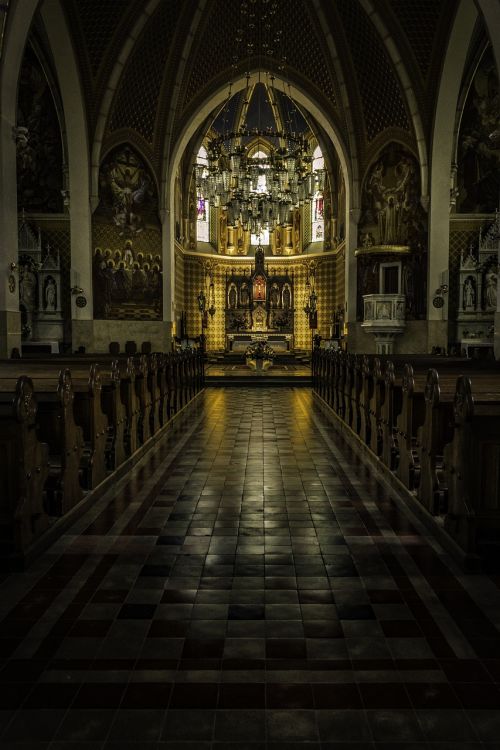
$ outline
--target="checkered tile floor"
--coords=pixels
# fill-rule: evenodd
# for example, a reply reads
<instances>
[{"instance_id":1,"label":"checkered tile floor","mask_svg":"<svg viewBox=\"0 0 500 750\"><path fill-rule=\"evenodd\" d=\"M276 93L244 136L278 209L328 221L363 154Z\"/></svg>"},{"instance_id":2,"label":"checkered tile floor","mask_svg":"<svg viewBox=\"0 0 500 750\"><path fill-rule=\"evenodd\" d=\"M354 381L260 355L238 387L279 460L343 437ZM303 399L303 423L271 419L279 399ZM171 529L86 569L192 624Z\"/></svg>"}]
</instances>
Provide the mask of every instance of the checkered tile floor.
<instances>
[{"instance_id":1,"label":"checkered tile floor","mask_svg":"<svg viewBox=\"0 0 500 750\"><path fill-rule=\"evenodd\" d=\"M134 471L110 491L25 573L4 577L0 594L0 743L1 749L144 750L261 750L268 748L323 750L424 750L500 748L500 581L491 577L463 575L432 540L387 497L382 487L345 449L307 389L238 389L206 391Z\"/></svg>"}]
</instances>

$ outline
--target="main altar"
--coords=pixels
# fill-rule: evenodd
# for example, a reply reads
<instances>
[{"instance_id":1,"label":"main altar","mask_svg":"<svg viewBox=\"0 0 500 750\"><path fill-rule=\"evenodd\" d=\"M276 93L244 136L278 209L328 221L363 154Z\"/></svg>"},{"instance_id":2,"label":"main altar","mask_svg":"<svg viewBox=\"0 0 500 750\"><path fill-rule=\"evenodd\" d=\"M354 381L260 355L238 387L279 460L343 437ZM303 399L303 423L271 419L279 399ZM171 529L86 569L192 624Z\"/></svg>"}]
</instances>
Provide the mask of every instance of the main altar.
<instances>
[{"instance_id":1,"label":"main altar","mask_svg":"<svg viewBox=\"0 0 500 750\"><path fill-rule=\"evenodd\" d=\"M234 268L226 278L226 302L225 317L226 351L244 352L249 344L259 341L263 341L270 344L276 353L294 350L294 295L293 272L290 276L287 270L279 274L265 266L264 250L260 246L255 253L255 267L248 277L247 272L237 273Z\"/></svg>"}]
</instances>

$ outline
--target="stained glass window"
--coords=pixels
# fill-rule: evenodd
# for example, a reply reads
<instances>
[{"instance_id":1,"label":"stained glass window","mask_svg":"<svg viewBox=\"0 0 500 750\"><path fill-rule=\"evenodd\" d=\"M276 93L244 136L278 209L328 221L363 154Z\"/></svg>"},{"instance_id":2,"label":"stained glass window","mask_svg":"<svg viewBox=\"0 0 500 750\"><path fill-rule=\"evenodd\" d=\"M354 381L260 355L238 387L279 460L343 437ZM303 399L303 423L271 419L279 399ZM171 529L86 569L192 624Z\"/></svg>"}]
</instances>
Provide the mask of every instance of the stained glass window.
<instances>
[{"instance_id":1,"label":"stained glass window","mask_svg":"<svg viewBox=\"0 0 500 750\"><path fill-rule=\"evenodd\" d=\"M311 216L312 242L324 241L324 197L322 191L317 191L311 203ZM312 167L313 171L321 169L324 169L324 158L320 147L318 145L313 154L313 158Z\"/></svg>"},{"instance_id":2,"label":"stained glass window","mask_svg":"<svg viewBox=\"0 0 500 750\"><path fill-rule=\"evenodd\" d=\"M210 206L209 201L205 199L199 194L197 196L197 233L196 231L197 240L203 242L210 242L209 232ZM197 164L208 168L208 157L207 152L204 146L201 146L197 156Z\"/></svg>"}]
</instances>

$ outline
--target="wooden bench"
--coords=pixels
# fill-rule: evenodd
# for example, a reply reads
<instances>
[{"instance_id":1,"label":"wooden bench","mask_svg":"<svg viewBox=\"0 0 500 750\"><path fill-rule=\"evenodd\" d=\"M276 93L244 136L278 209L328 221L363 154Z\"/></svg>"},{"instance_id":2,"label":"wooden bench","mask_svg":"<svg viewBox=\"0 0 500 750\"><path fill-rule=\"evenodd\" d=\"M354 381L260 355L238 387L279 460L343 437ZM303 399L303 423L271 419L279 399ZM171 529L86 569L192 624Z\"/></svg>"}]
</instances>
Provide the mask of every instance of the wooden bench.
<instances>
[{"instance_id":1,"label":"wooden bench","mask_svg":"<svg viewBox=\"0 0 500 750\"><path fill-rule=\"evenodd\" d=\"M0 464L0 542L2 554L19 553L27 549L48 527L50 520L45 507L45 486L49 472L49 446L38 438L36 432L37 404L31 379L22 375L16 382L12 391L5 383L0 382L0 449L2 457Z\"/></svg>"},{"instance_id":2,"label":"wooden bench","mask_svg":"<svg viewBox=\"0 0 500 750\"><path fill-rule=\"evenodd\" d=\"M444 450L444 470L448 496L448 506L444 521L445 528L453 539L469 554L480 554L489 559L491 549L498 562L500 542L500 400L497 393L492 394L496 402L489 402L483 398L482 403L473 397L470 378L461 375L457 381L453 407L453 437Z\"/></svg>"},{"instance_id":3,"label":"wooden bench","mask_svg":"<svg viewBox=\"0 0 500 750\"><path fill-rule=\"evenodd\" d=\"M47 513L54 516L62 515L79 503L83 496L83 492L80 480L82 459L85 447L82 430L75 422L73 405L74 399L73 383L68 369L60 371L59 376L49 374L44 377L31 377L38 405L36 422L38 439L48 444L49 450L49 471L45 487L47 494ZM0 387L5 391L14 391L18 379L1 376Z\"/></svg>"}]
</instances>

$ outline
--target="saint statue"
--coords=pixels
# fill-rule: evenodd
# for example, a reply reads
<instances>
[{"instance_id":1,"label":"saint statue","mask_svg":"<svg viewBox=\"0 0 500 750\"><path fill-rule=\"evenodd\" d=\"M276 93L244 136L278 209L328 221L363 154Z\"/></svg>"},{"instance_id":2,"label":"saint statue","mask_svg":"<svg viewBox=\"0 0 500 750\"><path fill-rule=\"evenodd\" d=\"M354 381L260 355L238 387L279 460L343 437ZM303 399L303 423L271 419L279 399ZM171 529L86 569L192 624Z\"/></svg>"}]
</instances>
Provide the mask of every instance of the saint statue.
<instances>
[{"instance_id":1,"label":"saint statue","mask_svg":"<svg viewBox=\"0 0 500 750\"><path fill-rule=\"evenodd\" d=\"M472 279L470 277L466 279L464 285L463 296L463 300L464 308L467 309L474 308L475 304L475 291Z\"/></svg>"},{"instance_id":2,"label":"saint statue","mask_svg":"<svg viewBox=\"0 0 500 750\"><path fill-rule=\"evenodd\" d=\"M240 298L241 306L247 306L249 301L248 288L246 284L243 284L241 287L240 294Z\"/></svg>"},{"instance_id":3,"label":"saint statue","mask_svg":"<svg viewBox=\"0 0 500 750\"><path fill-rule=\"evenodd\" d=\"M56 297L57 289L55 281L52 277L48 277L45 289L45 309L48 311L56 311Z\"/></svg>"},{"instance_id":4,"label":"saint statue","mask_svg":"<svg viewBox=\"0 0 500 750\"><path fill-rule=\"evenodd\" d=\"M486 307L488 308L492 308L496 309L497 303L497 288L498 276L492 267L485 275L486 287L485 291Z\"/></svg>"}]
</instances>

